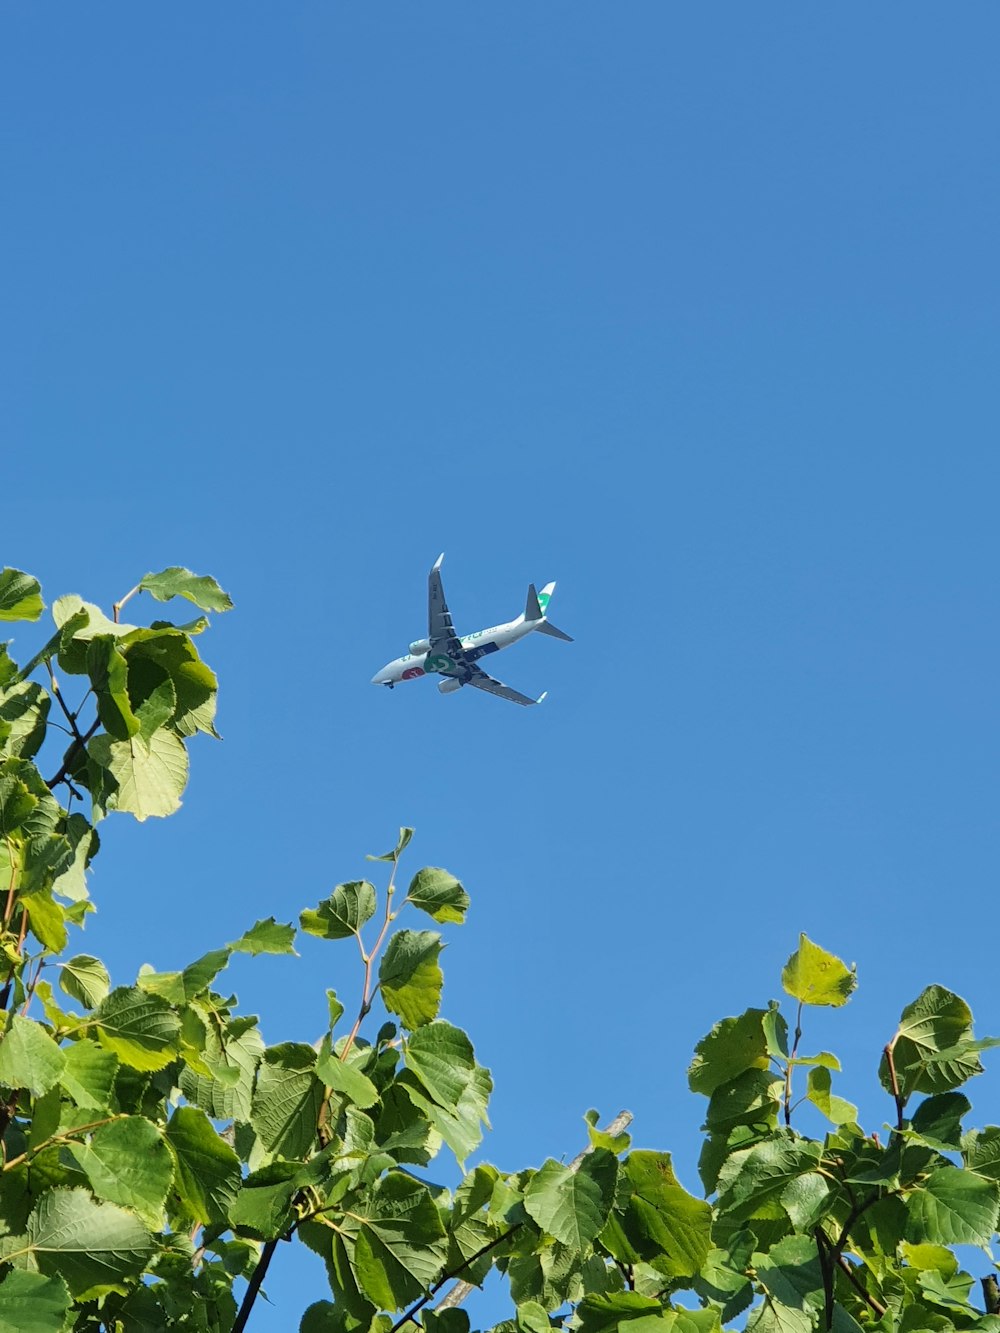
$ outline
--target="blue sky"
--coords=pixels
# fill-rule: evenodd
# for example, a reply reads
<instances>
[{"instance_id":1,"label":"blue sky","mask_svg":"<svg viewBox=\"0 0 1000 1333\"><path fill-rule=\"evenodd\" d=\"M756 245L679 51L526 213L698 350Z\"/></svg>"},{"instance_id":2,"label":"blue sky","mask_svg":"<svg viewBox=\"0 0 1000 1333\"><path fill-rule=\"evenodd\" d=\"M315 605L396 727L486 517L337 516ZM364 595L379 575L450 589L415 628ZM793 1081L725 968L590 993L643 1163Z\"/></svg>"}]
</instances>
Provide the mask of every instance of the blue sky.
<instances>
[{"instance_id":1,"label":"blue sky","mask_svg":"<svg viewBox=\"0 0 1000 1333\"><path fill-rule=\"evenodd\" d=\"M778 6L569 3L474 5L437 4L163 7L6 7L0 61L3 268L3 561L39 574L50 599L68 590L109 605L147 571L178 563L216 575L237 602L202 643L221 678L220 745L197 741L184 809L168 822L106 825L86 942L127 982L141 961L177 967L271 913L290 920L415 824L411 865L444 864L467 883L474 909L446 953L446 1015L469 1031L498 1083L486 1156L511 1169L578 1151L586 1108L633 1110L637 1142L670 1150L693 1189L702 1107L685 1089L691 1047L718 1017L769 998L800 930L859 965L861 988L847 1011L812 1027L850 1063L840 1088L877 1124L889 1115L873 1072L902 1005L933 980L967 996L984 1032L1000 1032L993 927L998 862L997 397L998 332L997 10L989 5ZM426 571L442 549L448 598L463 633L519 613L528 581L559 580L551 615L577 642L528 641L497 661L501 678L550 699L529 711L469 691L442 699L427 681L389 692L369 686L371 673L425 632ZM232 982L272 1040L318 1036L330 984L348 999L361 982L350 949L304 947L302 960L241 962ZM281 1252L253 1328L283 1330L326 1285L316 1260ZM998 1118L996 1077L973 1086L979 1123Z\"/></svg>"}]
</instances>

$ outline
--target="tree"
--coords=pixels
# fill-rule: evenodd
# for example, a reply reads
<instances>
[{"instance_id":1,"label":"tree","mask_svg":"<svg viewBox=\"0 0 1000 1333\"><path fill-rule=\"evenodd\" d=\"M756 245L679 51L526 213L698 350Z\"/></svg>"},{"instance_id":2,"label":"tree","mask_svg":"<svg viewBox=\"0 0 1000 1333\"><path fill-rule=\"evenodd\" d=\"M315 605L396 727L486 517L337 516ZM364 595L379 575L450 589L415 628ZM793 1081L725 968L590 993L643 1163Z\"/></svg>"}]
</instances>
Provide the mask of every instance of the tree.
<instances>
[{"instance_id":1,"label":"tree","mask_svg":"<svg viewBox=\"0 0 1000 1333\"><path fill-rule=\"evenodd\" d=\"M87 867L99 850L98 823L113 812L162 817L176 809L188 775L188 745L199 731L212 736L217 681L194 644L209 622L122 624L121 611L137 594L189 600L201 612L224 612L232 604L214 580L175 567L144 578L106 614L73 596L54 603L55 632L22 668L0 649L0 1132L0 1331L244 1329L279 1239L296 1238L324 1258L331 1295L304 1311L302 1333L467 1332L461 1297L493 1269L505 1276L514 1312L497 1333L573 1328L585 1333L711 1333L736 1322L757 1333L1000 1329L996 1283L984 1278L982 1311L954 1247L990 1245L1000 1213L1000 1128L965 1129L970 1104L958 1090L981 1069L970 1011L958 996L931 985L908 1007L882 1053L880 1076L895 1119L885 1142L860 1128L856 1109L833 1091L834 1055L801 1053L807 1009L846 1004L856 982L853 970L803 936L781 975L795 1014L792 1029L777 1002L723 1020L698 1044L688 1079L708 1104L700 1172L708 1199L696 1198L677 1182L668 1152L632 1151L621 1120L605 1131L589 1111L586 1150L575 1160L507 1174L480 1162L449 1192L426 1182L421 1172L445 1146L462 1164L480 1144L492 1083L465 1033L441 1017L440 935L397 920L462 924L470 897L447 870L423 868L401 889L400 867L412 830L380 858L387 882L347 881L299 916L298 930L357 950L360 974L357 1008L328 991L328 1029L317 1043L265 1044L257 1025L217 983L233 954L292 954L296 927L268 918L174 973L142 969L132 984L113 987L103 963L69 944L88 914ZM0 620L37 622L44 608L37 581L10 568L0 573ZM803 1116L830 1123L822 1137L801 1131ZM371 1031L376 997L390 1019Z\"/></svg>"}]
</instances>

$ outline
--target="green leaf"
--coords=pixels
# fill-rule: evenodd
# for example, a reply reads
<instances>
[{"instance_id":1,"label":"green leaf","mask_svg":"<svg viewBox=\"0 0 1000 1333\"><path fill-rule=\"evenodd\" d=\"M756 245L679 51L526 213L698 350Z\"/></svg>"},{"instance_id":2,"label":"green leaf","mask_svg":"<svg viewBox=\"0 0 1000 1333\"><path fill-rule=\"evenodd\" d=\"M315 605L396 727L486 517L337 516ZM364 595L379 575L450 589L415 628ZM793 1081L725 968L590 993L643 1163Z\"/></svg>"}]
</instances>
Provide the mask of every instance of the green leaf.
<instances>
[{"instance_id":1,"label":"green leaf","mask_svg":"<svg viewBox=\"0 0 1000 1333\"><path fill-rule=\"evenodd\" d=\"M14 1269L0 1282L0 1333L62 1333L72 1297L60 1277L47 1277L39 1273Z\"/></svg>"},{"instance_id":2,"label":"green leaf","mask_svg":"<svg viewBox=\"0 0 1000 1333\"><path fill-rule=\"evenodd\" d=\"M60 1049L65 1051L65 1065L59 1082L77 1106L105 1110L110 1104L119 1059L113 1052L103 1049L88 1038L81 1038Z\"/></svg>"},{"instance_id":3,"label":"green leaf","mask_svg":"<svg viewBox=\"0 0 1000 1333\"><path fill-rule=\"evenodd\" d=\"M176 596L183 597L202 610L216 612L227 612L233 605L231 598L221 588L214 578L207 576L199 576L182 567L170 567L158 573L147 573L138 586L162 603Z\"/></svg>"},{"instance_id":4,"label":"green leaf","mask_svg":"<svg viewBox=\"0 0 1000 1333\"><path fill-rule=\"evenodd\" d=\"M398 1310L427 1291L439 1275L447 1257L447 1238L437 1210L426 1186L411 1177L398 1172L390 1172L378 1182L367 1204L357 1206L352 1266L359 1286L376 1305L383 1309Z\"/></svg>"},{"instance_id":5,"label":"green leaf","mask_svg":"<svg viewBox=\"0 0 1000 1333\"><path fill-rule=\"evenodd\" d=\"M389 1012L398 1015L404 1026L412 1031L433 1020L439 1011L443 977L438 961L441 948L440 936L433 932L401 930L391 938L380 963L379 977L382 999Z\"/></svg>"},{"instance_id":6,"label":"green leaf","mask_svg":"<svg viewBox=\"0 0 1000 1333\"><path fill-rule=\"evenodd\" d=\"M843 1006L857 985L856 969L847 967L841 960L813 943L805 934L801 932L799 947L790 957L782 973L782 985L787 993L804 1004L814 1006Z\"/></svg>"},{"instance_id":7,"label":"green leaf","mask_svg":"<svg viewBox=\"0 0 1000 1333\"><path fill-rule=\"evenodd\" d=\"M35 578L19 570L8 567L0 570L0 621L37 621L44 610L40 584Z\"/></svg>"},{"instance_id":8,"label":"green leaf","mask_svg":"<svg viewBox=\"0 0 1000 1333\"><path fill-rule=\"evenodd\" d=\"M524 1194L524 1208L541 1229L563 1243L578 1251L595 1238L604 1224L614 1198L618 1163L613 1154L602 1148L587 1154L577 1171L549 1159L531 1180Z\"/></svg>"},{"instance_id":9,"label":"green leaf","mask_svg":"<svg viewBox=\"0 0 1000 1333\"><path fill-rule=\"evenodd\" d=\"M369 1078L353 1065L342 1061L329 1051L329 1038L325 1042L325 1051L321 1051L316 1067L317 1076L326 1085L363 1110L376 1104L379 1099L378 1091Z\"/></svg>"},{"instance_id":10,"label":"green leaf","mask_svg":"<svg viewBox=\"0 0 1000 1333\"><path fill-rule=\"evenodd\" d=\"M996 1226L1000 1207L1000 1188L997 1183L966 1169L948 1165L932 1171L921 1188L914 1191L907 1200L909 1221L907 1238L917 1243L988 1245Z\"/></svg>"},{"instance_id":11,"label":"green leaf","mask_svg":"<svg viewBox=\"0 0 1000 1333\"><path fill-rule=\"evenodd\" d=\"M161 1230L164 1224L164 1205L174 1174L173 1160L159 1130L147 1119L131 1115L97 1128L87 1144L69 1143L68 1150L86 1174L95 1195L100 1199L119 1204L135 1213L154 1230Z\"/></svg>"},{"instance_id":12,"label":"green leaf","mask_svg":"<svg viewBox=\"0 0 1000 1333\"><path fill-rule=\"evenodd\" d=\"M393 850L381 855L368 854L365 859L376 862L396 862L411 840L414 829L401 826L397 843Z\"/></svg>"},{"instance_id":13,"label":"green leaf","mask_svg":"<svg viewBox=\"0 0 1000 1333\"><path fill-rule=\"evenodd\" d=\"M112 636L98 635L89 642L86 655L86 666L96 698L98 716L108 733L119 741L126 741L140 731L140 722L131 709L127 688L127 662Z\"/></svg>"},{"instance_id":14,"label":"green leaf","mask_svg":"<svg viewBox=\"0 0 1000 1333\"><path fill-rule=\"evenodd\" d=\"M232 1119L247 1124L251 1116L252 1096L255 1073L264 1049L264 1043L254 1018L246 1017L230 1022L220 1037L214 1017L206 1030L207 1042L199 1060L203 1068L199 1071L187 1066L181 1071L180 1085L184 1095L216 1119Z\"/></svg>"},{"instance_id":15,"label":"green leaf","mask_svg":"<svg viewBox=\"0 0 1000 1333\"><path fill-rule=\"evenodd\" d=\"M845 1100L831 1093L831 1075L828 1068L821 1066L809 1070L807 1084L808 1088L807 1097L821 1112L825 1117L835 1124L855 1123L858 1115L857 1107Z\"/></svg>"},{"instance_id":16,"label":"green leaf","mask_svg":"<svg viewBox=\"0 0 1000 1333\"><path fill-rule=\"evenodd\" d=\"M591 1147L596 1147L606 1148L616 1155L620 1155L628 1150L631 1140L628 1133L623 1132L613 1135L599 1129L600 1115L596 1109L590 1109L585 1113L584 1118L588 1128L588 1138Z\"/></svg>"},{"instance_id":17,"label":"green leaf","mask_svg":"<svg viewBox=\"0 0 1000 1333\"><path fill-rule=\"evenodd\" d=\"M86 870L100 846L98 834L85 817L79 814L70 814L65 821L65 835L73 851L73 861L53 880L52 891L63 898L75 903L85 901L88 896L86 882Z\"/></svg>"},{"instance_id":18,"label":"green leaf","mask_svg":"<svg viewBox=\"0 0 1000 1333\"><path fill-rule=\"evenodd\" d=\"M66 1056L40 1023L14 1013L0 1044L0 1084L13 1090L24 1088L36 1095L42 1095L58 1082L66 1063Z\"/></svg>"},{"instance_id":19,"label":"green leaf","mask_svg":"<svg viewBox=\"0 0 1000 1333\"><path fill-rule=\"evenodd\" d=\"M576 1312L580 1322L580 1333L616 1333L620 1326L634 1329L634 1321L653 1316L660 1319L664 1311L659 1301L636 1292L629 1291L585 1296L578 1306Z\"/></svg>"},{"instance_id":20,"label":"green leaf","mask_svg":"<svg viewBox=\"0 0 1000 1333\"><path fill-rule=\"evenodd\" d=\"M293 944L296 928L291 924L277 923L273 916L264 920L260 920L229 947L233 952L241 952L253 955L266 954L296 954Z\"/></svg>"},{"instance_id":21,"label":"green leaf","mask_svg":"<svg viewBox=\"0 0 1000 1333\"><path fill-rule=\"evenodd\" d=\"M688 1070L688 1081L692 1091L709 1096L719 1087L751 1068L765 1069L768 1064L767 1038L764 1029L764 1021L768 1011L748 1008L740 1017L723 1019L696 1045L694 1058Z\"/></svg>"},{"instance_id":22,"label":"green leaf","mask_svg":"<svg viewBox=\"0 0 1000 1333\"><path fill-rule=\"evenodd\" d=\"M971 1110L971 1105L967 1098L957 1093L951 1092L927 1098L920 1103L912 1117L910 1131L924 1143L943 1152L957 1151L962 1141L962 1117Z\"/></svg>"},{"instance_id":23,"label":"green leaf","mask_svg":"<svg viewBox=\"0 0 1000 1333\"><path fill-rule=\"evenodd\" d=\"M25 825L38 806L38 797L30 791L27 784L18 776L4 767L0 772L0 836L5 838L14 834Z\"/></svg>"},{"instance_id":24,"label":"green leaf","mask_svg":"<svg viewBox=\"0 0 1000 1333\"><path fill-rule=\"evenodd\" d=\"M640 1259L653 1264L657 1271L669 1277L690 1278L699 1272L711 1249L712 1208L706 1203L692 1196L679 1184L674 1173L670 1154L636 1150L627 1158L622 1191L626 1185L631 1188L621 1219L621 1227L630 1247Z\"/></svg>"},{"instance_id":25,"label":"green leaf","mask_svg":"<svg viewBox=\"0 0 1000 1333\"><path fill-rule=\"evenodd\" d=\"M517 1325L518 1333L551 1333L552 1329L548 1315L542 1305L535 1302L527 1302L517 1307Z\"/></svg>"},{"instance_id":26,"label":"green leaf","mask_svg":"<svg viewBox=\"0 0 1000 1333\"><path fill-rule=\"evenodd\" d=\"M112 991L92 1015L99 1042L107 1050L114 1052L123 1063L139 1070L153 1071L164 1068L175 1056L179 1048L180 1019L167 1002L158 996L147 993L137 987L119 987Z\"/></svg>"},{"instance_id":27,"label":"green leaf","mask_svg":"<svg viewBox=\"0 0 1000 1333\"><path fill-rule=\"evenodd\" d=\"M296 1179L300 1171L298 1163L277 1161L248 1176L230 1209L229 1220L243 1235L250 1234L256 1239L264 1241L276 1239L286 1233L293 1217L292 1201L299 1188Z\"/></svg>"},{"instance_id":28,"label":"green leaf","mask_svg":"<svg viewBox=\"0 0 1000 1333\"><path fill-rule=\"evenodd\" d=\"M410 1100L422 1110L461 1162L482 1140L481 1124L487 1123L486 1110L492 1083L489 1072L476 1063L471 1043L465 1033L449 1024L440 1020L415 1029L403 1047L408 1073L400 1082Z\"/></svg>"},{"instance_id":29,"label":"green leaf","mask_svg":"<svg viewBox=\"0 0 1000 1333\"><path fill-rule=\"evenodd\" d=\"M60 965L59 984L64 992L87 1009L92 1009L107 997L110 987L109 975L103 963L95 957L84 954L80 954Z\"/></svg>"},{"instance_id":30,"label":"green leaf","mask_svg":"<svg viewBox=\"0 0 1000 1333\"><path fill-rule=\"evenodd\" d=\"M176 708L170 724L181 736L191 736L198 730L216 737L214 722L218 683L214 673L201 659L187 634L171 628L135 630L127 636L126 649L129 666L129 694L137 711L143 708L145 701L151 700L165 680L170 680L176 699Z\"/></svg>"},{"instance_id":31,"label":"green leaf","mask_svg":"<svg viewBox=\"0 0 1000 1333\"><path fill-rule=\"evenodd\" d=\"M318 1114L322 1102L323 1086L315 1075L316 1053L311 1047L296 1043L284 1043L266 1049L258 1073L252 1108L251 1123L264 1145L276 1155L288 1158L300 1158L306 1154L315 1141Z\"/></svg>"},{"instance_id":32,"label":"green leaf","mask_svg":"<svg viewBox=\"0 0 1000 1333\"><path fill-rule=\"evenodd\" d=\"M300 927L308 933L327 939L344 939L356 934L376 911L376 892L374 886L365 880L338 885L330 897L313 909L305 909L300 915Z\"/></svg>"},{"instance_id":33,"label":"green leaf","mask_svg":"<svg viewBox=\"0 0 1000 1333\"><path fill-rule=\"evenodd\" d=\"M790 1181L779 1195L779 1200L797 1231L807 1231L816 1225L826 1211L830 1189L824 1177L817 1172L811 1172L799 1176Z\"/></svg>"},{"instance_id":34,"label":"green leaf","mask_svg":"<svg viewBox=\"0 0 1000 1333\"><path fill-rule=\"evenodd\" d=\"M777 1200L791 1180L817 1168L822 1154L822 1144L783 1137L766 1140L748 1149L743 1149L732 1153L719 1172L719 1194L717 1206L720 1212L730 1213L735 1220L747 1219L771 1200Z\"/></svg>"},{"instance_id":35,"label":"green leaf","mask_svg":"<svg viewBox=\"0 0 1000 1333\"><path fill-rule=\"evenodd\" d=\"M16 681L0 690L0 742L4 751L9 755L29 759L37 752L45 739L47 718L50 710L50 698L40 685L32 681Z\"/></svg>"},{"instance_id":36,"label":"green leaf","mask_svg":"<svg viewBox=\"0 0 1000 1333\"><path fill-rule=\"evenodd\" d=\"M143 1270L153 1250L153 1239L137 1217L112 1204L95 1202L86 1189L56 1187L44 1193L29 1218L27 1232L27 1250L43 1274L62 1278L74 1296L81 1299L114 1290L125 1291L125 1282Z\"/></svg>"},{"instance_id":37,"label":"green leaf","mask_svg":"<svg viewBox=\"0 0 1000 1333\"><path fill-rule=\"evenodd\" d=\"M447 871L433 866L420 870L411 882L407 896L408 901L431 916L438 923L451 922L461 924L464 920L471 901L460 882Z\"/></svg>"},{"instance_id":38,"label":"green leaf","mask_svg":"<svg viewBox=\"0 0 1000 1333\"><path fill-rule=\"evenodd\" d=\"M966 1166L978 1174L1000 1183L1000 1127L988 1126L983 1129L970 1131L961 1138L961 1148Z\"/></svg>"},{"instance_id":39,"label":"green leaf","mask_svg":"<svg viewBox=\"0 0 1000 1333\"><path fill-rule=\"evenodd\" d=\"M105 734L96 735L89 743L89 753L97 764L110 772L117 785L107 801L108 808L131 813L141 822L150 817L165 817L177 810L188 778L188 756L183 741L171 731L161 729L146 740L141 734L120 742Z\"/></svg>"},{"instance_id":40,"label":"green leaf","mask_svg":"<svg viewBox=\"0 0 1000 1333\"><path fill-rule=\"evenodd\" d=\"M976 1044L972 1042L972 1017L970 1009L960 997L940 986L930 986L912 1003L904 1009L898 1030L890 1044L900 1091L904 1099L916 1091L931 1093L948 1091L981 1070ZM892 1082L887 1059L883 1055L879 1072L883 1088L892 1092Z\"/></svg>"},{"instance_id":41,"label":"green leaf","mask_svg":"<svg viewBox=\"0 0 1000 1333\"><path fill-rule=\"evenodd\" d=\"M173 1153L176 1167L175 1186L186 1212L195 1220L202 1223L226 1223L241 1184L241 1168L238 1156L216 1133L204 1112L194 1107L178 1107L172 1115L166 1129L166 1140Z\"/></svg>"}]
</instances>

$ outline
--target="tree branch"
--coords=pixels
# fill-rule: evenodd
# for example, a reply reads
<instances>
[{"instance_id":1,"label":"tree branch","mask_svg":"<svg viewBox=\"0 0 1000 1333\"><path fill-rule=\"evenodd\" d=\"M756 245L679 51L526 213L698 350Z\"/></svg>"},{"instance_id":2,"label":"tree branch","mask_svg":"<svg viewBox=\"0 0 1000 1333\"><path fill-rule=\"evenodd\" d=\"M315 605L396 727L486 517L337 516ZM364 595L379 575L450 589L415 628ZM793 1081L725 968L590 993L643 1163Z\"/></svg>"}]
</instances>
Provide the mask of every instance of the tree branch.
<instances>
[{"instance_id":1,"label":"tree branch","mask_svg":"<svg viewBox=\"0 0 1000 1333\"><path fill-rule=\"evenodd\" d=\"M100 727L100 718L97 717L87 731L74 740L68 749L61 766L53 778L46 782L46 786L51 790L64 780L81 752L85 749L86 743Z\"/></svg>"},{"instance_id":2,"label":"tree branch","mask_svg":"<svg viewBox=\"0 0 1000 1333\"><path fill-rule=\"evenodd\" d=\"M893 1058L893 1052L894 1042L890 1042L884 1047L884 1051L890 1076L891 1088L897 1111L897 1131L901 1132L903 1128L904 1111L906 1099L901 1096Z\"/></svg>"}]
</instances>

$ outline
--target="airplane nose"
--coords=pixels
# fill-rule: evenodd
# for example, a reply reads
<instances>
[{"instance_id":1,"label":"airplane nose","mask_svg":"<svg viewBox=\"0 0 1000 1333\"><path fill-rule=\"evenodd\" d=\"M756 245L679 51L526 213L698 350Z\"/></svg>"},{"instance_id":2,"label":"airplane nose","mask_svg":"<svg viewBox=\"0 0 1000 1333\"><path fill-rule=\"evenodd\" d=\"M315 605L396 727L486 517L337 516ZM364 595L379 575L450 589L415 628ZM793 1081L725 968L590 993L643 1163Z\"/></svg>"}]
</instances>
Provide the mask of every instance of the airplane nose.
<instances>
[{"instance_id":1,"label":"airplane nose","mask_svg":"<svg viewBox=\"0 0 1000 1333\"><path fill-rule=\"evenodd\" d=\"M382 672L377 672L372 678L370 683L375 684L382 684Z\"/></svg>"}]
</instances>

